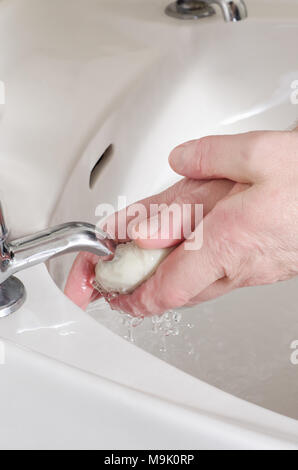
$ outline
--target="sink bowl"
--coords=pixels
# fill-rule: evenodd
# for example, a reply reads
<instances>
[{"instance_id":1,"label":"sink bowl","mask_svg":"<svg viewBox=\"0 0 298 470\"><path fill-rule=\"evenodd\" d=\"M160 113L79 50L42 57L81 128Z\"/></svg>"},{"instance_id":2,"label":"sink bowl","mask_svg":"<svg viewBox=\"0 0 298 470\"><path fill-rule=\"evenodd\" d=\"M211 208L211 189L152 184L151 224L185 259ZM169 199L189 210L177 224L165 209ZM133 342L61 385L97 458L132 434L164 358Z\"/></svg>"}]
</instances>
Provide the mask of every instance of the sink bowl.
<instances>
[{"instance_id":1,"label":"sink bowl","mask_svg":"<svg viewBox=\"0 0 298 470\"><path fill-rule=\"evenodd\" d=\"M291 103L291 84L298 75L298 64L290 49L297 34L298 23L289 25L272 22L248 21L230 27L223 23L206 26L188 25L180 29L165 53L146 72L123 98L121 103L94 137L81 157L66 186L52 219L53 224L70 219L86 219L97 223L96 208L99 203L108 203L118 208L118 196L125 197L128 203L157 192L171 184L177 178L168 167L167 156L174 146L184 141L210 134L235 133L259 129L285 129L293 127L298 117L298 108ZM298 420L297 399L298 389L297 372L290 360L291 352L290 345L298 336L298 325L296 303L297 279L290 282L265 287L244 289L217 300L185 311L178 336L167 338L166 352L161 346L161 338L152 335L151 319L145 320L144 324L134 329L135 344L193 376L234 395ZM99 322L121 335L127 335L127 325L101 301L91 307L90 314ZM52 261L49 272L62 290L73 258ZM90 173L97 160L111 144L111 155L99 169L91 189L89 185ZM283 53L276 57L276 43Z\"/></svg>"},{"instance_id":2,"label":"sink bowl","mask_svg":"<svg viewBox=\"0 0 298 470\"><path fill-rule=\"evenodd\" d=\"M286 129L294 127L298 117L298 107L291 102L292 84L298 77L298 63L293 51L298 29L298 4L293 1L247 1L250 14L249 20L235 24L225 24L219 15L199 22L182 22L166 17L163 12L168 0L92 1L87 11L83 0L75 0L70 10L68 0L50 2L29 0L25 12L21 2L3 2L2 11L8 22L12 11L17 13L11 23L21 39L24 59L6 69L15 71L14 80L7 90L14 98L7 104L0 121L0 156L8 162L0 186L5 189L8 214L18 214L12 228L13 235L24 234L46 226L77 220L98 223L98 204L111 204L115 209L162 190L179 179L169 168L167 160L170 150L181 142L206 135L234 133L260 129ZM93 304L86 313L74 306L62 293L74 256L65 256L22 273L20 277L28 290L28 301L18 313L1 321L1 337L33 351L23 363L36 379L42 365L49 381L54 376L53 366L45 356L71 368L73 384L84 384L84 396L90 398L89 409L99 409L98 400L113 414L113 399L117 400L118 426L122 409L136 409L140 422L147 423L149 411L158 405L152 433L137 441L139 447L159 446L205 448L298 448L297 368L291 359L293 342L298 339L297 300L297 279L276 285L237 291L223 298L183 311L178 334L166 338L154 333L149 318L133 330L122 317L101 301ZM25 130L14 112L17 98L28 111ZM168 423L169 416L175 416L171 437L166 441L157 424ZM102 381L108 381L112 391L96 395L88 384L92 377L100 390ZM107 437L98 446L121 447L121 436L118 432L117 438ZM0 28L13 53L13 37ZM33 44L40 40L44 51L32 53ZM60 386L66 397L69 388L61 378ZM16 129L22 129L18 143L12 138ZM64 402L62 397L58 407L60 420ZM130 427L130 435L139 434L138 427ZM43 28L33 23L43 17ZM35 32L30 36L25 33L28 26ZM51 31L59 10L55 33ZM184 428L187 439L178 438ZM91 423L86 416L84 427ZM75 425L68 420L69 430ZM28 86L24 94L24 78ZM17 374L15 362L12 371Z\"/></svg>"}]
</instances>

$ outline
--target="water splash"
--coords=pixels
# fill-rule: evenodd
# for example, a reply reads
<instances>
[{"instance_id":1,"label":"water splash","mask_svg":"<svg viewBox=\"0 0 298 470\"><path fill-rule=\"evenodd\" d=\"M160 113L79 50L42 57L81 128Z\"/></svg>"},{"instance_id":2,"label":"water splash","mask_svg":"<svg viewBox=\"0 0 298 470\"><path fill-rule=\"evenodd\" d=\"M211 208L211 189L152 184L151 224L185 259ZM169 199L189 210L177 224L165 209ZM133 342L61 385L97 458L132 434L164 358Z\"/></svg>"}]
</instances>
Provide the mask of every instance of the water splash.
<instances>
[{"instance_id":1,"label":"water splash","mask_svg":"<svg viewBox=\"0 0 298 470\"><path fill-rule=\"evenodd\" d=\"M172 337L179 336L182 328L193 328L192 324L183 322L181 313L175 310L170 310L161 315L155 315L150 318L151 324L151 331L159 340L159 348L160 352L165 353L167 352L167 338ZM126 333L122 336L131 343L136 343L136 333L135 335L136 328L140 326L144 321L144 316L134 317L125 312L119 311L118 320L125 328ZM118 293L112 292L108 292L100 286L95 279L93 286L105 300L108 304L113 299L117 297Z\"/></svg>"}]
</instances>

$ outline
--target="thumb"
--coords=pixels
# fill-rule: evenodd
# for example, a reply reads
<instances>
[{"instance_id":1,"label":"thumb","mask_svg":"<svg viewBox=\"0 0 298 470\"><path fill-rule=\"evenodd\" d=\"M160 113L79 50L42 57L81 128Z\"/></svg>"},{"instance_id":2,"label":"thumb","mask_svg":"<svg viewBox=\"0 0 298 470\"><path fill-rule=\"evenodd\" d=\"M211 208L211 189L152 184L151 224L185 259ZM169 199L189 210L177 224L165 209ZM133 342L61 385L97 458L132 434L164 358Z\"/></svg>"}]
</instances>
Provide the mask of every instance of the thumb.
<instances>
[{"instance_id":1,"label":"thumb","mask_svg":"<svg viewBox=\"0 0 298 470\"><path fill-rule=\"evenodd\" d=\"M211 136L188 142L177 147L172 151L169 158L169 162L174 171L189 178L203 179L226 178L241 183L253 183L262 178L266 169L266 159L262 158L265 154L272 154L272 150L280 138L280 133L276 132L253 132L249 133L236 135Z\"/></svg>"}]
</instances>

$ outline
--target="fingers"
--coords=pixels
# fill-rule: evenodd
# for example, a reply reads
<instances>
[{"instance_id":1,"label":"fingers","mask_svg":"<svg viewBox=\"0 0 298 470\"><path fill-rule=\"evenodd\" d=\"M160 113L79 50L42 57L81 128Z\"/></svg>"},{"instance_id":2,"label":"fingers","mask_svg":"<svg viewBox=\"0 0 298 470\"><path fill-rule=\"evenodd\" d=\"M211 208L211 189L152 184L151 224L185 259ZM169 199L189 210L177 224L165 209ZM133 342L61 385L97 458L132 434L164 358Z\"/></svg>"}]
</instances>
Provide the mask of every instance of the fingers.
<instances>
[{"instance_id":1,"label":"fingers","mask_svg":"<svg viewBox=\"0 0 298 470\"><path fill-rule=\"evenodd\" d=\"M95 267L99 259L96 255L89 253L82 252L77 257L72 267L68 278L66 284L64 292L66 296L81 308L85 310L90 302L94 300L98 297L98 294L94 292L93 283L95 276Z\"/></svg>"},{"instance_id":2,"label":"fingers","mask_svg":"<svg viewBox=\"0 0 298 470\"><path fill-rule=\"evenodd\" d=\"M180 190L177 195L170 205L165 207L159 214L150 219L146 219L134 227L133 236L136 242L141 248L152 249L170 247L175 245L188 238L195 228L202 220L215 206L217 202L227 196L234 186L233 182L226 180L210 181L198 185L198 182L194 180L183 180L183 187L180 183Z\"/></svg>"},{"instance_id":3,"label":"fingers","mask_svg":"<svg viewBox=\"0 0 298 470\"><path fill-rule=\"evenodd\" d=\"M122 243L134 239L139 238L140 240L148 238L148 233L153 233L147 230L147 222L140 226L143 221L147 221L152 219L152 227L155 227L154 217L161 213L165 219L167 208L172 204L183 204L187 203L192 204L196 202L204 205L206 215L214 206L217 201L230 190L233 184L228 181L216 182L206 186L208 182L204 181L196 181L184 178L169 188L162 192L137 202L110 216L100 227L119 243ZM173 236L173 232L169 237L170 243L165 242L164 246L170 246L178 242L172 242ZM150 247L160 246L157 241L145 246ZM161 239L158 234L154 234L154 239L157 240ZM172 230L178 229L181 227L172 226ZM142 247L142 241L138 244ZM178 237L180 242L182 237ZM158 231L158 225L155 230Z\"/></svg>"},{"instance_id":4,"label":"fingers","mask_svg":"<svg viewBox=\"0 0 298 470\"><path fill-rule=\"evenodd\" d=\"M132 204L129 206L116 213L111 215L100 227L110 235L116 242L121 243L131 240L133 237L133 227L149 216L153 216L157 214L159 210L158 205L163 204L171 204L179 190L180 187L184 180L182 180L158 194L149 197ZM200 183L204 185L204 182Z\"/></svg>"},{"instance_id":5,"label":"fingers","mask_svg":"<svg viewBox=\"0 0 298 470\"><path fill-rule=\"evenodd\" d=\"M162 193L144 200L144 206L150 211L150 205L169 204L176 199L177 204L183 205L183 203L192 204L196 201L204 205L204 215L208 214L220 199L226 196L233 187L233 183L226 180L220 181L208 182L204 181L200 182L192 180L183 179L175 185ZM95 276L95 267L98 261L98 257L89 253L80 253L75 261L68 278L65 289L65 294L75 303L81 308L86 309L89 303L99 296L95 291L92 284ZM169 236L166 240L162 240L160 236L155 240L138 240L139 245L149 248L154 248L166 246L170 246L182 240L174 239L174 235L179 229L181 233L181 226L177 227L170 225L170 232ZM191 212L190 231L194 229L195 218ZM125 224L125 237L130 233L129 227ZM135 219L130 219L128 214L128 220L130 224ZM154 209L159 211L159 208Z\"/></svg>"},{"instance_id":6,"label":"fingers","mask_svg":"<svg viewBox=\"0 0 298 470\"><path fill-rule=\"evenodd\" d=\"M211 213L207 218L205 224L205 242L201 250L193 251L189 251L185 249L185 242L180 245L165 259L156 272L149 280L137 289L131 295L119 296L111 302L111 306L116 309L124 311L135 316L160 314L170 309L176 308L185 305L218 280L223 278L225 274L217 248L218 243L216 234L221 232L218 226L217 217Z\"/></svg>"},{"instance_id":7,"label":"fingers","mask_svg":"<svg viewBox=\"0 0 298 470\"><path fill-rule=\"evenodd\" d=\"M170 155L169 162L174 171L186 177L202 179L225 178L242 183L252 183L261 179L266 171L266 159L263 158L266 153L272 155L272 148L274 148L274 141L279 142L281 133L275 132L252 132L246 134L205 137L201 139L188 142L175 148Z\"/></svg>"}]
</instances>

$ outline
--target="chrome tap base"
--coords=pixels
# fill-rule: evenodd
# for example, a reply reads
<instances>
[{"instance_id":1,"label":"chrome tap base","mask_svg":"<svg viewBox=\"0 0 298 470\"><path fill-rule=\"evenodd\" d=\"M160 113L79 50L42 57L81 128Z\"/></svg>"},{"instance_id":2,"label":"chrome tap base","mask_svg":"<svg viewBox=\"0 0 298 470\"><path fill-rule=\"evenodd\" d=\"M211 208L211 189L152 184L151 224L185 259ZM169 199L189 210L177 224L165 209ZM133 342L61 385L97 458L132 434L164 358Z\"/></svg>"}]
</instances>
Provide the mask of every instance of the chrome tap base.
<instances>
[{"instance_id":1,"label":"chrome tap base","mask_svg":"<svg viewBox=\"0 0 298 470\"><path fill-rule=\"evenodd\" d=\"M185 2L185 4L177 2L172 3L166 7L165 13L169 16L179 19L191 20L204 18L212 16L216 14L214 8L203 1L195 0L190 4Z\"/></svg>"},{"instance_id":2,"label":"chrome tap base","mask_svg":"<svg viewBox=\"0 0 298 470\"><path fill-rule=\"evenodd\" d=\"M0 286L0 318L5 317L13 313L19 309L24 303L26 299L26 292L25 288L23 284L20 280L13 276L11 276L4 282Z\"/></svg>"}]
</instances>

